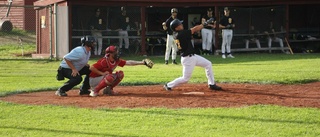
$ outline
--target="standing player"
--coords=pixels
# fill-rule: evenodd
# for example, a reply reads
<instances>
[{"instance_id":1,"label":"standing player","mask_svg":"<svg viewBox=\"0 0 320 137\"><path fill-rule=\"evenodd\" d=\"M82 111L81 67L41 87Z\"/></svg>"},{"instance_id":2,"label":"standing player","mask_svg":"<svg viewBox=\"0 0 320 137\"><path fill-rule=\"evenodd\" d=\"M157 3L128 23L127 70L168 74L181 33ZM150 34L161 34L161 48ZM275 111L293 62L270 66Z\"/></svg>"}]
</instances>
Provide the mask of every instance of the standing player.
<instances>
[{"instance_id":1,"label":"standing player","mask_svg":"<svg viewBox=\"0 0 320 137\"><path fill-rule=\"evenodd\" d=\"M173 31L170 29L168 29L170 26L171 21L177 18L177 16L178 10L176 8L172 8L171 11L171 16L166 20L167 21L162 23L163 28L167 33L166 47L165 58L165 64L168 64L168 62L171 50L172 48L172 62L173 64L177 64L176 59L177 51L177 47L175 43L174 42L173 36L172 35Z\"/></svg>"},{"instance_id":2,"label":"standing player","mask_svg":"<svg viewBox=\"0 0 320 137\"><path fill-rule=\"evenodd\" d=\"M121 10L122 14L119 19L120 27L119 32L118 32L120 37L119 40L119 47L121 48L122 52L127 52L125 53L129 54L129 43L128 32L131 28L130 23L129 16L127 16L125 7L121 7ZM125 45L124 48L123 50L122 48L123 40Z\"/></svg>"},{"instance_id":3,"label":"standing player","mask_svg":"<svg viewBox=\"0 0 320 137\"><path fill-rule=\"evenodd\" d=\"M207 11L207 14L202 17L201 22L202 24L212 18L214 19L214 21L213 22L208 24L208 25L201 30L202 39L202 43L203 55L209 55L212 51L212 43L213 43L215 39L214 40L215 36L214 37L215 33L215 29L214 31L215 26L215 19L212 14L212 10L210 7Z\"/></svg>"},{"instance_id":4,"label":"standing player","mask_svg":"<svg viewBox=\"0 0 320 137\"><path fill-rule=\"evenodd\" d=\"M66 92L70 90L75 86L82 82L82 75L86 75L82 86L81 86L79 94L81 95L85 94L89 94L89 75L90 73L89 66L88 62L91 55L91 49L94 48L95 42L95 38L90 36L86 36L82 38L81 39L82 46L79 46L71 50L71 52L64 56L62 61L60 64L58 71L57 80L64 80L64 78L68 78L69 80L62 86L57 90L55 94L58 96L67 96Z\"/></svg>"},{"instance_id":5,"label":"standing player","mask_svg":"<svg viewBox=\"0 0 320 137\"><path fill-rule=\"evenodd\" d=\"M235 27L234 20L230 16L230 12L227 6L226 8L225 6L224 11L224 15L220 21L219 28L223 29L222 30L222 45L221 49L222 53L222 58L226 59L225 50L227 50L227 57L232 58L234 58L231 53L231 45L233 34L233 28Z\"/></svg>"},{"instance_id":6,"label":"standing player","mask_svg":"<svg viewBox=\"0 0 320 137\"><path fill-rule=\"evenodd\" d=\"M91 72L90 75L90 81L91 91L90 96L94 97L98 95L100 90L104 88L106 88L103 94L107 94L112 95L117 93L113 91L114 87L118 85L121 81L123 79L124 75L123 71L119 70L114 73L113 72L117 66L123 67L123 66L127 65L131 66L136 65L145 65L149 67L150 68L152 68L153 63L152 61L148 59L144 59L143 61L124 60L119 58L119 51L117 47L112 45L106 49L106 56L100 59L94 64L90 67Z\"/></svg>"},{"instance_id":7,"label":"standing player","mask_svg":"<svg viewBox=\"0 0 320 137\"><path fill-rule=\"evenodd\" d=\"M95 16L92 16L89 23L90 28L92 36L93 35L98 40L98 44L94 50L94 55L101 55L102 49L102 41L103 43L102 36L102 32L101 32L104 28L103 29L103 24L105 24L105 20L100 16L100 12L101 12L99 8L95 10Z\"/></svg>"},{"instance_id":8,"label":"standing player","mask_svg":"<svg viewBox=\"0 0 320 137\"><path fill-rule=\"evenodd\" d=\"M188 82L191 77L193 71L195 66L199 66L205 68L206 78L207 76L208 82L208 87L213 90L222 90L222 88L216 85L214 80L214 76L212 68L212 63L208 60L203 57L196 54L195 55L195 50L191 41L192 37L192 36L195 32L199 31L210 22L214 20L210 20L202 25L198 25L194 27L189 30L184 30L182 23L183 22L175 18L170 24L170 28L174 31L173 35L178 48L180 50L181 54L181 63L183 67L183 76L176 79L164 85L164 89L168 91L173 90L171 89L175 87Z\"/></svg>"}]
</instances>

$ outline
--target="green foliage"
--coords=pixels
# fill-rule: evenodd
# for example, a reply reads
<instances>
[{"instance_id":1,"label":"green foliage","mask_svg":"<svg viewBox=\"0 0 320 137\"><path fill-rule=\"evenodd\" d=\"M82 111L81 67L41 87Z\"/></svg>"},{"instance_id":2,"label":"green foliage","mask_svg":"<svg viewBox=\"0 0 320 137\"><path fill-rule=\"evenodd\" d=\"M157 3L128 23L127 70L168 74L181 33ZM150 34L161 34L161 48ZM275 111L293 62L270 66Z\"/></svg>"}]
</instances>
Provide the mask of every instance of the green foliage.
<instances>
[{"instance_id":1,"label":"green foliage","mask_svg":"<svg viewBox=\"0 0 320 137\"><path fill-rule=\"evenodd\" d=\"M36 46L33 44L29 44L27 43L22 45L16 44L11 44L1 45L0 48L0 58L4 59L5 57L6 59L13 58L31 58L31 54L36 52Z\"/></svg>"},{"instance_id":2,"label":"green foliage","mask_svg":"<svg viewBox=\"0 0 320 137\"><path fill-rule=\"evenodd\" d=\"M31 35L35 35L35 32L28 32L24 30L16 28L13 28L11 32L8 32L0 31L0 36L24 36Z\"/></svg>"}]
</instances>

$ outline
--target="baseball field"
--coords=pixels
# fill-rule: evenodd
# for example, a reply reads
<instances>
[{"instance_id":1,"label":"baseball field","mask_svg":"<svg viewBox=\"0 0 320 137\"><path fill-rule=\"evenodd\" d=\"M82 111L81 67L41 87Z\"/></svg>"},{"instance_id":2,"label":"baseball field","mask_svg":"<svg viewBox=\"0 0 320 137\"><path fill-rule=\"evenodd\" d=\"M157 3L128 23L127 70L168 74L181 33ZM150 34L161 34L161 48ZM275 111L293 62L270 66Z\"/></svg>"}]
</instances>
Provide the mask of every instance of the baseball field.
<instances>
[{"instance_id":1,"label":"baseball field","mask_svg":"<svg viewBox=\"0 0 320 137\"><path fill-rule=\"evenodd\" d=\"M68 97L59 97L54 94L56 89L66 81L56 81L55 76L60 61L38 60L25 58L7 59L0 59L0 136L95 136L144 137L157 136L220 137L264 137L268 136L275 137L320 137L320 53L288 55L290 54L244 53L242 54L233 54L237 57L233 59L223 59L219 56L204 56L213 63L213 68L217 84L222 87L224 91L210 91L207 87L205 73L202 68L195 68L189 83L175 88L170 92L163 90L162 85L182 75L182 65L164 65L164 56L152 56L148 57L156 63L151 70L144 66L126 66L122 68L116 68L123 70L125 75L123 80L119 86L114 88L119 94L112 96L103 95L96 97L82 96L78 95L79 86L68 92ZM137 56L122 57L127 60L141 60L147 57ZM92 58L89 63L93 64L98 58Z\"/></svg>"}]
</instances>

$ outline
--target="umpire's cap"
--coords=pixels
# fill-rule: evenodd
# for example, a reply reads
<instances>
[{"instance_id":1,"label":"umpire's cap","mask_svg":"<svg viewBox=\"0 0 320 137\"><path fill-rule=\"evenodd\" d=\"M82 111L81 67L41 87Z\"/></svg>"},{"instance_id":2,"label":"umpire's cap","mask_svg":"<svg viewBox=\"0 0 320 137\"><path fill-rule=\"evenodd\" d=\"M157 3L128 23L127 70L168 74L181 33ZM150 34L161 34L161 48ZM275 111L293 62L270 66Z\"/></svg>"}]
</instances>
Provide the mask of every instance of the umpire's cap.
<instances>
[{"instance_id":1,"label":"umpire's cap","mask_svg":"<svg viewBox=\"0 0 320 137\"><path fill-rule=\"evenodd\" d=\"M178 19L173 19L175 20L171 21L170 26L171 30L174 31L175 31L175 28L183 23L183 21L181 21Z\"/></svg>"}]
</instances>

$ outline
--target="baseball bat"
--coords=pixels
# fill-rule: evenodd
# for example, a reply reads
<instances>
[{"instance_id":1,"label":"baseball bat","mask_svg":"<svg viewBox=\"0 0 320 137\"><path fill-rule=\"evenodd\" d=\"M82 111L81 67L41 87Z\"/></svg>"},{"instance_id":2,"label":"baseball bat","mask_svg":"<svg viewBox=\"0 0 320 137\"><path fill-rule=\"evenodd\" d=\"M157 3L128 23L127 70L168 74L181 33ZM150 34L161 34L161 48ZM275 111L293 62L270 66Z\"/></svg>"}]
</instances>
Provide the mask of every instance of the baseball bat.
<instances>
[{"instance_id":1,"label":"baseball bat","mask_svg":"<svg viewBox=\"0 0 320 137\"><path fill-rule=\"evenodd\" d=\"M287 44L287 45L289 48L291 54L293 54L293 52L289 43L286 37L285 40Z\"/></svg>"}]
</instances>

